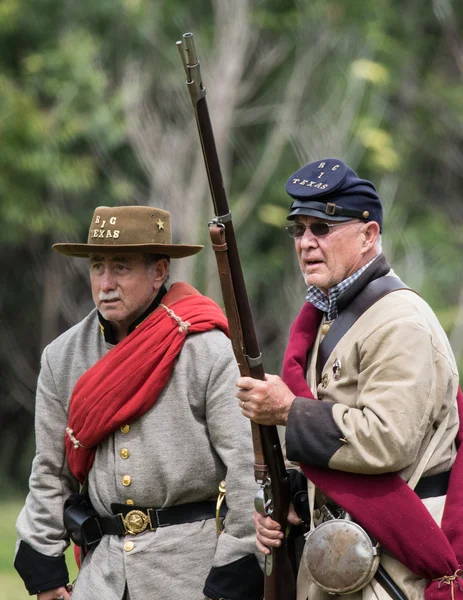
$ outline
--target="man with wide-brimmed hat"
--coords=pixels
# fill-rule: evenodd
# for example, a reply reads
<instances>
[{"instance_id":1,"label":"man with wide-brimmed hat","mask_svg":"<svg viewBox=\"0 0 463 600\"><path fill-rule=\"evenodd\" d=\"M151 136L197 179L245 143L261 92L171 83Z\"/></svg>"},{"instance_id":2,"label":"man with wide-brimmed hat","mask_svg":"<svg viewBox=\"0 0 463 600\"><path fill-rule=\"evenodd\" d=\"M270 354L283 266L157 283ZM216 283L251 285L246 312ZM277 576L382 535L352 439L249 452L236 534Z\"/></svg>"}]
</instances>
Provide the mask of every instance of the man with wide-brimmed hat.
<instances>
[{"instance_id":1,"label":"man with wide-brimmed hat","mask_svg":"<svg viewBox=\"0 0 463 600\"><path fill-rule=\"evenodd\" d=\"M37 594L39 600L68 599L72 597L63 553L71 539L80 546L80 570L72 590L73 600L143 600L150 598L169 600L220 598L259 600L262 594L262 572L254 554L255 546L251 517L254 492L250 429L233 400L238 371L232 352L226 320L220 307L184 282L166 287L170 259L195 255L203 246L172 244L170 214L162 209L138 206L99 207L94 212L87 243L58 243L53 248L63 255L89 258L91 287L96 309L44 349L37 390L36 419L37 453L33 463L29 495L17 522L18 542L15 564L30 594ZM223 497L224 479L227 487L226 502L216 500Z\"/></svg>"},{"instance_id":2,"label":"man with wide-brimmed hat","mask_svg":"<svg viewBox=\"0 0 463 600\"><path fill-rule=\"evenodd\" d=\"M293 325L283 363L282 378L269 374L266 381L240 378L238 397L244 415L264 425L285 425L286 457L300 466L301 472L292 471L295 509L287 517L294 523L303 523L307 533L298 576L298 600L327 600L337 593L352 600L449 599L463 598L463 510L463 450L455 450L463 439L463 428L459 422L463 413L463 397L458 390L458 372L449 341L430 306L396 277L380 247L383 218L381 201L373 183L361 177L340 159L328 158L305 165L289 177L285 189L292 199L287 220L300 268L308 289L305 304ZM285 534L270 517L256 514L257 542L263 553L282 543Z\"/></svg>"}]
</instances>

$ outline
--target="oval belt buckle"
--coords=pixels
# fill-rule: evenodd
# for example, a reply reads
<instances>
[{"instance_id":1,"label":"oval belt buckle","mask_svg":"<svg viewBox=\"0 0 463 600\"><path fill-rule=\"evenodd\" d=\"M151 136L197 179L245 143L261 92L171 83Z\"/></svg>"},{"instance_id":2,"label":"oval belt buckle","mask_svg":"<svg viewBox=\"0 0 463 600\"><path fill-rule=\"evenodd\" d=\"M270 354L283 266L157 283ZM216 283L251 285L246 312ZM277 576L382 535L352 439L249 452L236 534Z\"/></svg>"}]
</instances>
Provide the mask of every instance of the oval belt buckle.
<instances>
[{"instance_id":1,"label":"oval belt buckle","mask_svg":"<svg viewBox=\"0 0 463 600\"><path fill-rule=\"evenodd\" d=\"M149 523L149 517L143 512L139 510L133 510L127 513L123 520L124 526L127 533L135 535L144 531L147 527Z\"/></svg>"}]
</instances>

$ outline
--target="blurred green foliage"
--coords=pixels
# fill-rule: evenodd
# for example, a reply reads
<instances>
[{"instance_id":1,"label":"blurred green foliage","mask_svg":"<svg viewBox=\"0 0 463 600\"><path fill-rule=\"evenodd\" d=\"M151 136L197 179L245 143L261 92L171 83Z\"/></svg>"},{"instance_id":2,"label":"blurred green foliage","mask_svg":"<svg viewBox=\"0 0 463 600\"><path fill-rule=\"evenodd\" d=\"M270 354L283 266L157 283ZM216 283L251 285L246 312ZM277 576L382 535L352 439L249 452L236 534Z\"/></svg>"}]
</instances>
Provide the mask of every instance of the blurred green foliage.
<instances>
[{"instance_id":1,"label":"blurred green foliage","mask_svg":"<svg viewBox=\"0 0 463 600\"><path fill-rule=\"evenodd\" d=\"M31 597L26 590L22 581L18 576L13 566L16 539L15 522L23 503L18 497L5 502L0 502L0 527L2 534L0 537L0 600L26 600ZM66 552L66 560L71 581L74 580L77 574L77 569L71 547Z\"/></svg>"}]
</instances>

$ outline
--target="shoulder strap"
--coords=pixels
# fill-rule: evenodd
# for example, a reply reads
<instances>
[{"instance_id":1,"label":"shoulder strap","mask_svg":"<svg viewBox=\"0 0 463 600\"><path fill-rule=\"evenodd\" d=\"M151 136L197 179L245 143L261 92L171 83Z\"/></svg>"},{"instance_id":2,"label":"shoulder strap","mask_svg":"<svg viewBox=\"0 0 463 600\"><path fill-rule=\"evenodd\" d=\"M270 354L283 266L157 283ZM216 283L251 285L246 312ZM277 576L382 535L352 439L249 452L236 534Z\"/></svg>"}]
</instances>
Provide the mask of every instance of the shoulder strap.
<instances>
[{"instance_id":1,"label":"shoulder strap","mask_svg":"<svg viewBox=\"0 0 463 600\"><path fill-rule=\"evenodd\" d=\"M317 359L317 381L319 381L324 365L332 352L340 340L363 313L375 303L383 297L392 292L403 289L410 290L398 277L392 276L383 276L372 281L366 286L334 321L319 347Z\"/></svg>"}]
</instances>

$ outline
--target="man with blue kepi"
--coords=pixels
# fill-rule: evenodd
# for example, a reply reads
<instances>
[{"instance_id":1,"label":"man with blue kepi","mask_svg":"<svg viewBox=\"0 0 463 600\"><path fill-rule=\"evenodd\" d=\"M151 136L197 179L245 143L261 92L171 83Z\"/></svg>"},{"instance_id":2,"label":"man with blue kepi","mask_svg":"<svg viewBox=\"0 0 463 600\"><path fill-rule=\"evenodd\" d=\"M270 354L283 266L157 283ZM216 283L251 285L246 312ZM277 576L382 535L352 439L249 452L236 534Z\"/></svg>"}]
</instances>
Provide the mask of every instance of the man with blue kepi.
<instances>
[{"instance_id":1,"label":"man with blue kepi","mask_svg":"<svg viewBox=\"0 0 463 600\"><path fill-rule=\"evenodd\" d=\"M299 265L308 288L305 305L292 327L281 376L267 375L265 382L246 377L237 380L239 404L244 415L260 424L285 426L286 457L292 462L293 503L288 516L290 523L302 525L306 538L298 576L298 600L328 600L333 593L357 600L404 598L411 599L457 597L462 584L458 540L455 529L463 500L457 477L449 477L457 456L456 440L460 440L458 404L462 404L456 363L447 337L429 305L395 276L380 247L383 218L381 201L373 183L363 179L340 160L331 158L309 163L290 176L285 189L293 200L289 209L287 232L294 240ZM265 555L285 537L278 524L269 517L255 514L258 547Z\"/></svg>"}]
</instances>

